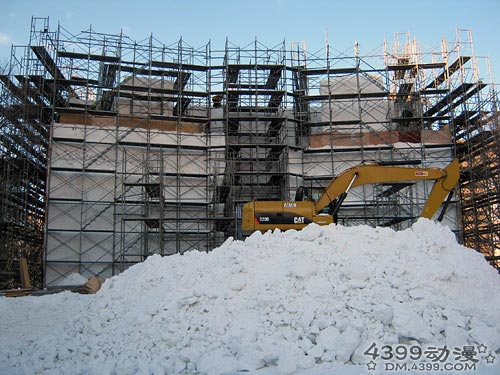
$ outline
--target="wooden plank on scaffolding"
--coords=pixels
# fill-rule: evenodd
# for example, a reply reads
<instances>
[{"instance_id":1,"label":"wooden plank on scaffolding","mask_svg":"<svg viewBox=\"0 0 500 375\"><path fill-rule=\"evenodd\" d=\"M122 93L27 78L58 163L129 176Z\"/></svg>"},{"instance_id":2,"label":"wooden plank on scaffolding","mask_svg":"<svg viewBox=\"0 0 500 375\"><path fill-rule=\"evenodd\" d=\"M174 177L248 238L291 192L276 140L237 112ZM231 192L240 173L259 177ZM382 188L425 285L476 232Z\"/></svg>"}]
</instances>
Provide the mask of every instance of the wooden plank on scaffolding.
<instances>
[{"instance_id":1,"label":"wooden plank on scaffolding","mask_svg":"<svg viewBox=\"0 0 500 375\"><path fill-rule=\"evenodd\" d=\"M21 285L23 289L28 289L32 287L29 275L29 271L27 261L25 257L20 257L19 264L21 280Z\"/></svg>"}]
</instances>

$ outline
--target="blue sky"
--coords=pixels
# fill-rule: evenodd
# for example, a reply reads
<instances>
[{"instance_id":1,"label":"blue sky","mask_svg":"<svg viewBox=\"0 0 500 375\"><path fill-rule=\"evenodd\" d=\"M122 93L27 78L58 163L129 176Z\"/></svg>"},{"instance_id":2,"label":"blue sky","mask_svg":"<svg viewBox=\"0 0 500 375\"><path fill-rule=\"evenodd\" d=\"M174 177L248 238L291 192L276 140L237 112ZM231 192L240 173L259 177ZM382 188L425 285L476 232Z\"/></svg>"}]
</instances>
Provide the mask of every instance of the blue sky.
<instances>
[{"instance_id":1,"label":"blue sky","mask_svg":"<svg viewBox=\"0 0 500 375\"><path fill-rule=\"evenodd\" d=\"M325 46L325 33L327 29L330 46L340 52L351 47L356 40L359 44L361 55L367 54L383 44L384 38L392 44L394 33L409 32L421 42L424 50L437 49L444 35L448 41L454 41L456 29L472 29L476 56L490 56L494 82L500 83L500 0L420 0L416 1L376 0L300 0L248 0L244 1L214 0L209 1L195 0L137 0L133 1L97 0L71 1L39 0L0 0L0 63L9 58L11 44L28 44L31 17L49 17L52 29L56 28L58 23L75 34L92 26L98 32L116 34L121 30L132 39L140 41L152 34L159 40L167 45L176 42L181 36L188 44L197 47L207 44L210 39L213 49L223 49L226 37L235 45L245 46L256 38L266 46L272 47L285 40L288 46L291 41L306 41L308 51L314 52Z\"/></svg>"}]
</instances>

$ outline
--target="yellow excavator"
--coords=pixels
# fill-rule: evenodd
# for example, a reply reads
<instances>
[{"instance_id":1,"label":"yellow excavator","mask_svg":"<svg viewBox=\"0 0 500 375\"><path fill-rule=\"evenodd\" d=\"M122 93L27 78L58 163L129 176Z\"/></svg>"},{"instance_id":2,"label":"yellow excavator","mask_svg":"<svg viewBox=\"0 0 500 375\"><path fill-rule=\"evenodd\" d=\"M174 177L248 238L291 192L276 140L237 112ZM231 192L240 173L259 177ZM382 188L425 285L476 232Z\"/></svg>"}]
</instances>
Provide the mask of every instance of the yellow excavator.
<instances>
[{"instance_id":1,"label":"yellow excavator","mask_svg":"<svg viewBox=\"0 0 500 375\"><path fill-rule=\"evenodd\" d=\"M425 206L420 216L431 219L446 198L448 202L459 179L459 161L455 159L445 168L422 168L394 166L386 165L381 163L365 164L353 167L341 173L331 181L317 201L254 201L246 203L242 209L242 231L246 234L259 230L264 231L276 229L286 230L291 229L301 229L310 223L325 225L331 224L350 189L361 185L381 183L399 183L422 180L436 180L430 193ZM328 207L328 213L320 213Z\"/></svg>"}]
</instances>

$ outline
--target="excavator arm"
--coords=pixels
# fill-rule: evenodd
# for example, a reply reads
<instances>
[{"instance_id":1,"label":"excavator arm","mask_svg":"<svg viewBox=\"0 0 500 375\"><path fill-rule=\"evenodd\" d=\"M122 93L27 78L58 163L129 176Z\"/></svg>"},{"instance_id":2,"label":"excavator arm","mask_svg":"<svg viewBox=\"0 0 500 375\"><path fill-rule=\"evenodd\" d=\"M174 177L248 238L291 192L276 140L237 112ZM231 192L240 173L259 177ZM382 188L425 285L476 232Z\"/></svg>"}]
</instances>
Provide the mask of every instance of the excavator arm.
<instances>
[{"instance_id":1,"label":"excavator arm","mask_svg":"<svg viewBox=\"0 0 500 375\"><path fill-rule=\"evenodd\" d=\"M345 197L350 188L368 184L412 181L425 180L435 180L435 182L426 204L420 217L431 218L437 210L450 191L452 191L459 179L459 167L458 160L454 159L445 169L433 168L418 168L387 166L375 164L356 166L345 171L332 180L326 188L320 198L315 202L314 207L315 212L318 213L337 199Z\"/></svg>"}]
</instances>

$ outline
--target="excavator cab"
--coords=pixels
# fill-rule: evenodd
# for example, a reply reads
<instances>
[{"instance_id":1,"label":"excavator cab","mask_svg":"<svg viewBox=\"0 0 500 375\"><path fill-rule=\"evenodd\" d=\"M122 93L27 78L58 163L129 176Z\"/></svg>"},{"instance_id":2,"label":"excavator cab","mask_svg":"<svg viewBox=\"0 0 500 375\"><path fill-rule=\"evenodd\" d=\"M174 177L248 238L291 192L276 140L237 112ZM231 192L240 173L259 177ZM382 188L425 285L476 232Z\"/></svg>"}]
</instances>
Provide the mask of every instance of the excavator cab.
<instances>
[{"instance_id":1,"label":"excavator cab","mask_svg":"<svg viewBox=\"0 0 500 375\"><path fill-rule=\"evenodd\" d=\"M305 200L312 201L312 197L311 190L308 188L303 186L299 186L296 191L295 200L296 201L303 201Z\"/></svg>"}]
</instances>

